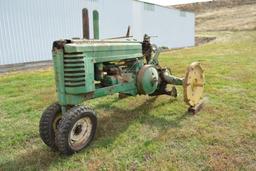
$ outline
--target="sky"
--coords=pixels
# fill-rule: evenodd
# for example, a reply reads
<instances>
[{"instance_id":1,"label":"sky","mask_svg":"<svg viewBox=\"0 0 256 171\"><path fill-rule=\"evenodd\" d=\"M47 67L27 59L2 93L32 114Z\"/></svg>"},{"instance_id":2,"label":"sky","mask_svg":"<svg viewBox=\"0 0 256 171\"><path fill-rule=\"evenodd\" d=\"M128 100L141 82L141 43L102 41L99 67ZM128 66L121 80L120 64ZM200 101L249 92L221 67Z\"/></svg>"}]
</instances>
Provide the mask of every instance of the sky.
<instances>
[{"instance_id":1,"label":"sky","mask_svg":"<svg viewBox=\"0 0 256 171\"><path fill-rule=\"evenodd\" d=\"M161 5L165 6L170 5L182 4L189 3L198 2L211 1L209 0L140 0L142 1L152 3Z\"/></svg>"}]
</instances>

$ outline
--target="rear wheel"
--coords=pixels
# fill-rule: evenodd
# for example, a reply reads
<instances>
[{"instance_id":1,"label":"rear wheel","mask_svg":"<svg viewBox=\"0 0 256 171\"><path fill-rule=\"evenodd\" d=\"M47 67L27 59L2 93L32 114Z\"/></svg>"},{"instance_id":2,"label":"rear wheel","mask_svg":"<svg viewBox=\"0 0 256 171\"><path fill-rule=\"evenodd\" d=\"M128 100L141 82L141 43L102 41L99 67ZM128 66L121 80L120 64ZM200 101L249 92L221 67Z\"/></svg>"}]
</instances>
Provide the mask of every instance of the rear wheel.
<instances>
[{"instance_id":1,"label":"rear wheel","mask_svg":"<svg viewBox=\"0 0 256 171\"><path fill-rule=\"evenodd\" d=\"M184 100L190 107L194 107L199 104L203 96L204 86L204 81L205 83L204 76L204 72L199 62L194 62L187 68L187 72L183 82L184 94Z\"/></svg>"},{"instance_id":2,"label":"rear wheel","mask_svg":"<svg viewBox=\"0 0 256 171\"><path fill-rule=\"evenodd\" d=\"M61 119L61 107L58 103L54 103L47 108L45 110L42 114L39 125L39 128L40 136L44 143L51 148L55 150L57 150L57 147L55 143L55 135L57 131L59 123L60 123Z\"/></svg>"},{"instance_id":3,"label":"rear wheel","mask_svg":"<svg viewBox=\"0 0 256 171\"><path fill-rule=\"evenodd\" d=\"M83 106L78 106L71 109L66 113L61 122L56 136L56 143L60 152L63 154L70 155L83 149L88 146L95 136L97 124L97 120L95 112L91 109L87 107Z\"/></svg>"}]
</instances>

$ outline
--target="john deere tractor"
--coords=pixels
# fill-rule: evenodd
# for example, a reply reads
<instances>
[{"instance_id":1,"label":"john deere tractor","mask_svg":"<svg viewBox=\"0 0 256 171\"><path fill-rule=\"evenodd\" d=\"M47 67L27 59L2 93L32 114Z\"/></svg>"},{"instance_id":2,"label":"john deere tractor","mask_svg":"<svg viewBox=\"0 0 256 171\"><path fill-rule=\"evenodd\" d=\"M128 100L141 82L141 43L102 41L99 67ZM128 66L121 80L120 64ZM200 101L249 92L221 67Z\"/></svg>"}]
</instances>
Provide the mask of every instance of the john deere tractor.
<instances>
[{"instance_id":1,"label":"john deere tractor","mask_svg":"<svg viewBox=\"0 0 256 171\"><path fill-rule=\"evenodd\" d=\"M147 95L151 96L168 95L176 97L177 93L175 86L183 86L184 101L189 107L190 112L195 113L202 99L204 86L204 80L203 69L199 63L195 62L188 66L184 79L173 76L170 70L161 66L158 61L158 57L161 50L156 46L151 44L149 36L145 36L143 42L138 41L130 38L123 38L99 40L76 39L55 41L53 44L52 54L54 63L55 79L58 102L51 105L43 112L40 122L40 135L44 143L53 149L57 150L61 153L69 155L79 151L88 146L95 136L97 125L97 117L95 111L91 108L87 106L81 105L84 101L117 93L122 97L126 96ZM168 84L174 85L171 90L166 89Z\"/></svg>"}]
</instances>

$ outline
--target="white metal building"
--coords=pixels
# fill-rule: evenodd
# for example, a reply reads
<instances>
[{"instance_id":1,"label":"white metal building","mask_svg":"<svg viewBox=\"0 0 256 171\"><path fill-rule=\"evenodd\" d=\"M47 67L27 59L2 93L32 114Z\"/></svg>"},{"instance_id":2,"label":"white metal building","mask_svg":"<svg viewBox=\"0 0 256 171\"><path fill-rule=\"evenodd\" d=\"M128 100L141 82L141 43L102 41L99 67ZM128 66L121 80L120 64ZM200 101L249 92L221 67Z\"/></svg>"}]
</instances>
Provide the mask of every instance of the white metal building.
<instances>
[{"instance_id":1,"label":"white metal building","mask_svg":"<svg viewBox=\"0 0 256 171\"><path fill-rule=\"evenodd\" d=\"M129 25L131 26L131 33L137 40L142 40L145 33L155 37L151 40L158 45L174 48L194 46L195 22L195 16L192 12L187 12L133 0L0 0L0 65L13 64L38 61L51 60L51 47L54 40L66 38L83 37L83 28L82 9L88 9L90 31L90 38L94 38L93 17L93 12L98 11L99 37L100 39L112 37L124 36Z\"/></svg>"}]
</instances>

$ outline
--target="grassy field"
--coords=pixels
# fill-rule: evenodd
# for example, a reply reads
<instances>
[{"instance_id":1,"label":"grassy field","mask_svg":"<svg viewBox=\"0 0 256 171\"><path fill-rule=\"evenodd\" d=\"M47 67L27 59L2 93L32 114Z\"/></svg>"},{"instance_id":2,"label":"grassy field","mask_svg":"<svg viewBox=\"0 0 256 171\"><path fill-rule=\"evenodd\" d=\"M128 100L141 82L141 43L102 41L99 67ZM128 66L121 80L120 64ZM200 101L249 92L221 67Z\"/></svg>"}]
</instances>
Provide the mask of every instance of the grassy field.
<instances>
[{"instance_id":1,"label":"grassy field","mask_svg":"<svg viewBox=\"0 0 256 171\"><path fill-rule=\"evenodd\" d=\"M98 112L98 125L96 137L90 147L75 155L68 157L62 156L52 151L40 140L38 132L38 124L42 110L55 101L56 97L52 69L18 72L0 75L0 170L91 170L256 170L256 75L256 31L247 31L245 32L222 32L200 33L204 35L217 36L216 41L197 47L163 53L160 58L161 63L171 68L176 75L183 76L187 65L194 61L200 61L205 69L206 81L205 95L210 100L202 112L195 116L189 115L185 112L187 108L183 101L181 88L178 89L180 93L178 98L174 99L166 96L155 97L139 96L118 100L117 95L110 96L85 102Z\"/></svg>"}]
</instances>

